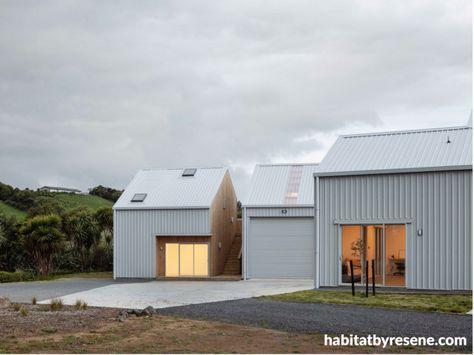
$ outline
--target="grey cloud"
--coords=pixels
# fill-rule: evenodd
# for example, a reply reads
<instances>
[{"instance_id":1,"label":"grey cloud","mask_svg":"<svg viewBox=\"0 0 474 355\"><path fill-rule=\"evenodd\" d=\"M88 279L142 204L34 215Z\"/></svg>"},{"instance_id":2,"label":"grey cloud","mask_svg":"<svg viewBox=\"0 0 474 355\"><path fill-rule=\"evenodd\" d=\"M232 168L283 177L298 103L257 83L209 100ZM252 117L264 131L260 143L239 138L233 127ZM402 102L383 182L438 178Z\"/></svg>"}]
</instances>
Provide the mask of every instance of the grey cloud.
<instances>
[{"instance_id":1,"label":"grey cloud","mask_svg":"<svg viewBox=\"0 0 474 355\"><path fill-rule=\"evenodd\" d=\"M397 128L402 120L407 128L438 124L453 125L453 113L457 115L457 124L463 124L471 108L471 3L467 1L259 1L196 2L192 1L1 1L0 7L0 180L21 186L36 187L41 184L65 184L85 188L101 183L123 188L138 168L158 166L232 165L239 193L244 193L250 165L283 156L289 160L324 149L323 141L298 139L316 134L331 135L342 128L357 125L379 129Z\"/></svg>"}]
</instances>

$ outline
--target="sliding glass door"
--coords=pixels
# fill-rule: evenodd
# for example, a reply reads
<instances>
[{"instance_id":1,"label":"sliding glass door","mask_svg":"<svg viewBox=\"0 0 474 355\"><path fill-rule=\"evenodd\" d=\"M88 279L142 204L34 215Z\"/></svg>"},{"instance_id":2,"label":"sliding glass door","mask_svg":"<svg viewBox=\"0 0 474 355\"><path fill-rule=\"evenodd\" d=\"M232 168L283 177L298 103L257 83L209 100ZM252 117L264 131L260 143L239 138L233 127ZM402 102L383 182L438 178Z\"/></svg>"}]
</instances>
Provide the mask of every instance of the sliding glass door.
<instances>
[{"instance_id":1,"label":"sliding glass door","mask_svg":"<svg viewBox=\"0 0 474 355\"><path fill-rule=\"evenodd\" d=\"M365 283L368 278L370 284L374 280L377 285L396 286L405 286L405 224L399 224L395 225L389 224L382 224L378 225L343 225L341 228L341 283L350 283L353 275L354 283ZM368 262L368 269L366 270L366 262Z\"/></svg>"},{"instance_id":2,"label":"sliding glass door","mask_svg":"<svg viewBox=\"0 0 474 355\"><path fill-rule=\"evenodd\" d=\"M405 286L405 271L406 259L405 236L406 230L405 225L394 224L390 225L385 225L385 285L390 286Z\"/></svg>"}]
</instances>

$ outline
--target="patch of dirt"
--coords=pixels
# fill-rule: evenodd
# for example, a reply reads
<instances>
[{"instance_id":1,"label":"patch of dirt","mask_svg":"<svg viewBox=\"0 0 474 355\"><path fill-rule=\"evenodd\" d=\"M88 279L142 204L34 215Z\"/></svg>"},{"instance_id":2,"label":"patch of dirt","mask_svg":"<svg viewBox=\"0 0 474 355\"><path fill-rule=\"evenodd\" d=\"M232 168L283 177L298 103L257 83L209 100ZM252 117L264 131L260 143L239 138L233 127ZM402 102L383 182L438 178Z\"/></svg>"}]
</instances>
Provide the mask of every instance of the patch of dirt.
<instances>
[{"instance_id":1,"label":"patch of dirt","mask_svg":"<svg viewBox=\"0 0 474 355\"><path fill-rule=\"evenodd\" d=\"M72 306L63 306L62 310L54 311L50 311L48 305L34 305L21 304L16 305L26 310L22 312L20 309L15 310L15 304L12 304L7 307L0 308L0 338L9 337L20 337L33 336L39 334L74 331L93 329L100 327L102 321L111 321L116 317L118 310L114 309L98 308L89 308L85 310L77 310Z\"/></svg>"},{"instance_id":2,"label":"patch of dirt","mask_svg":"<svg viewBox=\"0 0 474 355\"><path fill-rule=\"evenodd\" d=\"M0 297L0 308L5 308L10 306L10 302L8 298L4 297Z\"/></svg>"},{"instance_id":3,"label":"patch of dirt","mask_svg":"<svg viewBox=\"0 0 474 355\"><path fill-rule=\"evenodd\" d=\"M0 310L0 352L21 353L75 353L79 352L92 353L315 353L394 352L443 353L451 350L438 348L394 349L386 349L362 347L356 348L332 348L324 347L322 334L299 334L227 323L188 319L157 315L138 317L131 315L124 318L121 322L117 321L119 314L124 314L117 309L89 308L85 310L76 310L70 306L54 312L45 310L46 306L21 305L29 311L24 316L12 306Z\"/></svg>"}]
</instances>

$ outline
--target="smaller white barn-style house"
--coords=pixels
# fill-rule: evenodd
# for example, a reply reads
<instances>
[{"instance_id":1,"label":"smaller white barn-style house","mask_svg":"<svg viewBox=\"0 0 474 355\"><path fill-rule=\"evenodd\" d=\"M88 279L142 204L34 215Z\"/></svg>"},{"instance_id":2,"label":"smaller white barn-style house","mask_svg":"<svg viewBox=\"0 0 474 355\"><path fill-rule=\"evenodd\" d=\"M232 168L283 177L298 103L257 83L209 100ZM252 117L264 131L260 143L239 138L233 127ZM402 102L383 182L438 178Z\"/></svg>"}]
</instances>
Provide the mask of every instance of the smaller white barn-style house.
<instances>
[{"instance_id":1,"label":"smaller white barn-style house","mask_svg":"<svg viewBox=\"0 0 474 355\"><path fill-rule=\"evenodd\" d=\"M114 278L196 277L207 277L222 274L236 233L237 215L237 202L229 171L225 168L193 168L191 169L160 169L142 170L137 173L114 206Z\"/></svg>"},{"instance_id":2,"label":"smaller white barn-style house","mask_svg":"<svg viewBox=\"0 0 474 355\"><path fill-rule=\"evenodd\" d=\"M336 286L350 283L352 278L358 283L373 282L380 286L393 286L417 289L472 290L472 127L454 127L405 131L347 135L339 137L321 163L315 175L316 240L317 268L315 280L316 286ZM365 263L369 261L369 270L365 271Z\"/></svg>"},{"instance_id":3,"label":"smaller white barn-style house","mask_svg":"<svg viewBox=\"0 0 474 355\"><path fill-rule=\"evenodd\" d=\"M313 278L315 268L315 235L314 212L314 189L313 174L317 168L317 164L286 164L282 165L257 165L252 176L247 197L243 203L243 275L244 279L259 278Z\"/></svg>"}]
</instances>

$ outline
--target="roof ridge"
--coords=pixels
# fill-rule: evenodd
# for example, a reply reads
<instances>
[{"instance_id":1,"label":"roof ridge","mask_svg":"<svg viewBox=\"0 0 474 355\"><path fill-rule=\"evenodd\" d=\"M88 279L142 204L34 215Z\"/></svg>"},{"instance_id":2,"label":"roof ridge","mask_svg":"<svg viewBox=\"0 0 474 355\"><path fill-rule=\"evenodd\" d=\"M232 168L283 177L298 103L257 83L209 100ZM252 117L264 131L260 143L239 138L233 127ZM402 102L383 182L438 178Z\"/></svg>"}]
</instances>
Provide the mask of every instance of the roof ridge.
<instances>
[{"instance_id":1,"label":"roof ridge","mask_svg":"<svg viewBox=\"0 0 474 355\"><path fill-rule=\"evenodd\" d=\"M469 126L452 126L454 127L449 127L429 128L409 130L392 131L376 132L370 133L348 134L339 136L342 138L354 138L375 137L380 136L401 135L410 134L429 133L447 131L470 130L473 128Z\"/></svg>"},{"instance_id":2,"label":"roof ridge","mask_svg":"<svg viewBox=\"0 0 474 355\"><path fill-rule=\"evenodd\" d=\"M270 167L287 166L317 166L320 164L318 163L279 163L277 164L256 164L256 166L261 167Z\"/></svg>"},{"instance_id":3,"label":"roof ridge","mask_svg":"<svg viewBox=\"0 0 474 355\"><path fill-rule=\"evenodd\" d=\"M185 167L165 168L161 168L157 167L153 168L143 168L139 170L144 171L157 171L162 170L160 171L169 170L181 170L194 168L199 170L200 169L216 169L214 170L221 169L228 169L227 167L221 166L211 166L205 167L207 166L202 167L196 166L187 166L189 167Z\"/></svg>"}]
</instances>

